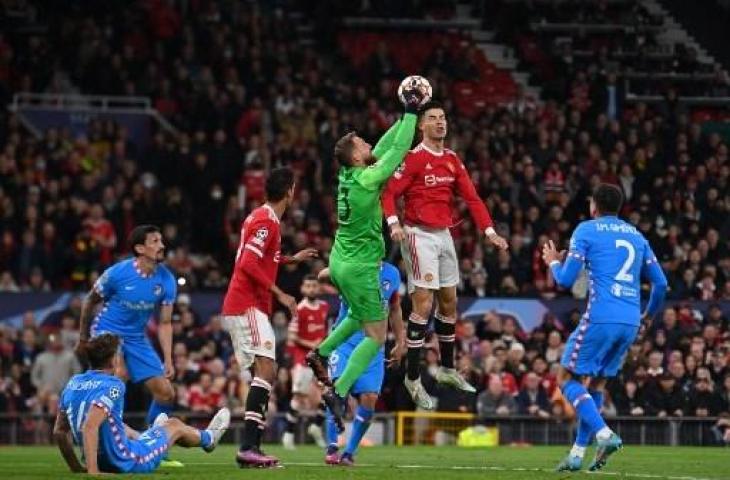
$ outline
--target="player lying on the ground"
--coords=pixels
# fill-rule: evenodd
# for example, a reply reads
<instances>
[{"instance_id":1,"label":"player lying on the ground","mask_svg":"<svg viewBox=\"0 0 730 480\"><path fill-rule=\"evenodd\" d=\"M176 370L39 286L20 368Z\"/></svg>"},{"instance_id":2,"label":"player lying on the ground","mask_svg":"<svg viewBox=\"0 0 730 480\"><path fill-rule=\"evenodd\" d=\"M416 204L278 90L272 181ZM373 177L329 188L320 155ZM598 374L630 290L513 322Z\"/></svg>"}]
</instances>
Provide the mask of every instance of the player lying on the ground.
<instances>
[{"instance_id":1,"label":"player lying on the ground","mask_svg":"<svg viewBox=\"0 0 730 480\"><path fill-rule=\"evenodd\" d=\"M568 252L558 252L551 240L543 246L543 257L558 285L567 288L571 287L584 265L589 277L589 299L585 314L567 342L561 361L558 382L564 396L575 408L578 419L578 427L575 443L569 454L557 467L558 471L576 471L581 469L586 448L595 435L597 446L595 457L588 469L592 471L602 469L611 454L622 448L622 440L606 424L600 413L606 379L617 375L627 351L637 338L640 328L646 329L663 301L667 286L667 280L647 240L634 226L618 218L623 202L623 193L617 185L600 184L590 201L590 212L593 220L581 222L572 235ZM648 304L644 313L640 311L641 274L650 280L652 287ZM590 378L589 390L583 385L583 377Z\"/></svg>"},{"instance_id":2,"label":"player lying on the ground","mask_svg":"<svg viewBox=\"0 0 730 480\"><path fill-rule=\"evenodd\" d=\"M365 372L358 377L349 393L358 399L358 404L350 436L342 455L338 457L338 432L332 413L327 411L327 447L325 459L326 464L350 466L354 465L354 455L368 429L384 379L385 357L382 346L377 355L370 363ZM389 363L398 364L405 351L405 328L403 323L399 291L401 281L398 269L390 263L383 262L380 272L380 286L382 294L383 308L388 314L390 325L395 337L395 345L391 352ZM334 351L329 360L330 374L333 381L340 377L352 352L363 338L365 334L361 331L354 334ZM340 310L334 328L348 316L349 310L347 303L341 298ZM329 274L328 269L324 269L319 276L322 281L326 280Z\"/></svg>"},{"instance_id":3,"label":"player lying on the ground","mask_svg":"<svg viewBox=\"0 0 730 480\"><path fill-rule=\"evenodd\" d=\"M86 354L91 369L70 379L62 393L54 429L54 437L65 460L72 472L84 472L95 474L102 472L115 473L150 473L158 467L166 451L175 444L185 447L200 447L207 452L213 451L229 425L231 412L226 408L219 410L206 429L201 430L185 425L181 420L161 414L150 428L140 433L123 423L125 385L114 373L120 365L120 359L117 353L120 342L118 337L111 334L101 334L88 342ZM86 466L81 465L72 444L80 445Z\"/></svg>"},{"instance_id":4,"label":"player lying on the ground","mask_svg":"<svg viewBox=\"0 0 730 480\"><path fill-rule=\"evenodd\" d=\"M472 393L476 391L454 368L454 349L457 312L457 285L459 281L459 262L450 229L462 220L454 217L453 207L455 194L463 198L479 231L484 232L486 241L503 250L508 247L506 240L495 232L490 214L477 192L470 176L461 160L455 152L445 147L445 141L448 131L448 123L444 109L438 103L430 102L423 107L418 117L418 130L422 136L421 143L406 155L401 166L387 183L382 195L383 211L390 226L391 238L400 244L408 278L408 288L413 307L407 326L407 374L404 385L418 407L429 410L435 407L420 380L421 355L435 296L437 301L434 325L439 344L441 366L435 375L436 381ZM396 208L396 200L404 196L404 226L401 227Z\"/></svg>"},{"instance_id":5,"label":"player lying on the ground","mask_svg":"<svg viewBox=\"0 0 730 480\"><path fill-rule=\"evenodd\" d=\"M340 429L345 428L341 419L346 408L345 400L352 386L377 355L385 341L387 325L382 307L379 282L380 264L385 252L382 230L382 210L380 204L380 194L382 187L401 163L412 142L418 108L427 97L425 92L416 87L406 92L404 116L382 136L374 149L352 131L335 144L335 157L341 166L338 175L338 225L329 265L332 282L350 307L350 315L314 350L306 358L318 380L325 385L323 398L334 415ZM336 349L356 332L362 330L366 333L364 338L353 351L342 374L333 387L328 374L327 359Z\"/></svg>"}]
</instances>

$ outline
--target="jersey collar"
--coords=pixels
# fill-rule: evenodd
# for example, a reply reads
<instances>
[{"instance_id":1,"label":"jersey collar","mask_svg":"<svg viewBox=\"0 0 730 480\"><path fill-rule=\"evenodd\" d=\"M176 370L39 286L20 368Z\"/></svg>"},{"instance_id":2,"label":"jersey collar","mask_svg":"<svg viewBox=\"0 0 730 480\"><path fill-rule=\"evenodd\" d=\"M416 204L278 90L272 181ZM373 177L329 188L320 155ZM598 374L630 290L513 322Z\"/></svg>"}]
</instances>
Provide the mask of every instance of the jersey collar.
<instances>
[{"instance_id":1,"label":"jersey collar","mask_svg":"<svg viewBox=\"0 0 730 480\"><path fill-rule=\"evenodd\" d=\"M145 274L141 269L138 262L138 258L133 261L133 265L138 275L143 278L147 279L152 277L156 269L152 271L153 272L149 274Z\"/></svg>"},{"instance_id":2,"label":"jersey collar","mask_svg":"<svg viewBox=\"0 0 730 480\"><path fill-rule=\"evenodd\" d=\"M444 155L444 151L438 152L430 148L422 142L421 144L420 142L420 147L421 147L428 152L435 156L442 156Z\"/></svg>"}]
</instances>

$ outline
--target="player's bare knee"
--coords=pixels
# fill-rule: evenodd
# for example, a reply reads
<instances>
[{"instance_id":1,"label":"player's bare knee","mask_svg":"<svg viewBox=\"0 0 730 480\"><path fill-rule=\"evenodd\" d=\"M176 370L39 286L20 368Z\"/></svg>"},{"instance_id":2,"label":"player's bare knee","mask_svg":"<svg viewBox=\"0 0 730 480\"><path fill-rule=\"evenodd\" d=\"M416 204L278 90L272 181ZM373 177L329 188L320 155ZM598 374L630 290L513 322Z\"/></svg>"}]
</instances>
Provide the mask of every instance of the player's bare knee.
<instances>
[{"instance_id":1,"label":"player's bare knee","mask_svg":"<svg viewBox=\"0 0 730 480\"><path fill-rule=\"evenodd\" d=\"M179 418L175 417L171 417L165 422L165 426L169 426L168 425L172 428L180 428L185 426L185 424Z\"/></svg>"},{"instance_id":2,"label":"player's bare knee","mask_svg":"<svg viewBox=\"0 0 730 480\"><path fill-rule=\"evenodd\" d=\"M171 417L162 425L168 435L168 440L172 445L178 439L186 425L179 419L175 417Z\"/></svg>"},{"instance_id":3,"label":"player's bare knee","mask_svg":"<svg viewBox=\"0 0 730 480\"><path fill-rule=\"evenodd\" d=\"M378 394L374 393L365 393L360 396L360 404L364 407L372 410L375 408L378 398Z\"/></svg>"},{"instance_id":4,"label":"player's bare knee","mask_svg":"<svg viewBox=\"0 0 730 480\"><path fill-rule=\"evenodd\" d=\"M175 392L173 387L170 382L166 381L166 382L159 384L160 385L156 390L152 392L154 398L158 403L169 404L174 403L175 399Z\"/></svg>"},{"instance_id":5,"label":"player's bare knee","mask_svg":"<svg viewBox=\"0 0 730 480\"><path fill-rule=\"evenodd\" d=\"M453 317L456 315L457 307L457 302L456 287L450 287L439 290L438 295L438 310L441 315L448 317Z\"/></svg>"},{"instance_id":6,"label":"player's bare knee","mask_svg":"<svg viewBox=\"0 0 730 480\"><path fill-rule=\"evenodd\" d=\"M276 367L276 362L270 358L257 356L254 363L254 375L264 380L270 384L273 384L276 379L277 368Z\"/></svg>"},{"instance_id":7,"label":"player's bare knee","mask_svg":"<svg viewBox=\"0 0 730 480\"><path fill-rule=\"evenodd\" d=\"M413 311L422 317L427 318L430 316L433 306L433 291L428 289L417 287L412 295Z\"/></svg>"}]
</instances>

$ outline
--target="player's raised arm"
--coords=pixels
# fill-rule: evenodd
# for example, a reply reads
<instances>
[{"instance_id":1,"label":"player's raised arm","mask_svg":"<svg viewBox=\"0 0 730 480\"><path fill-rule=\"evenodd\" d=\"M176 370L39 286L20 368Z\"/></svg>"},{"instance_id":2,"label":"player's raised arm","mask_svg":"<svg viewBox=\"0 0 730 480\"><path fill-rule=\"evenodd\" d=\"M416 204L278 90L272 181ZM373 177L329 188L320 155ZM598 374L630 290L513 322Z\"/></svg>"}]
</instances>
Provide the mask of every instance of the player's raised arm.
<instances>
[{"instance_id":1,"label":"player's raised arm","mask_svg":"<svg viewBox=\"0 0 730 480\"><path fill-rule=\"evenodd\" d=\"M95 404L89 410L82 430L84 453L87 469L87 473L92 474L96 474L100 473L97 462L99 435L99 430L101 425L107 418L107 412L101 407Z\"/></svg>"},{"instance_id":2,"label":"player's raised arm","mask_svg":"<svg viewBox=\"0 0 730 480\"><path fill-rule=\"evenodd\" d=\"M370 190L375 190L381 187L393 174L400 165L405 155L410 148L415 134L415 129L417 118L415 113L406 112L401 120L394 139L393 143L388 150L383 153L376 163L366 169L360 177L360 183L366 188Z\"/></svg>"},{"instance_id":3,"label":"player's raised arm","mask_svg":"<svg viewBox=\"0 0 730 480\"><path fill-rule=\"evenodd\" d=\"M76 473L82 473L86 471L77 458L73 445L71 434L71 428L65 411L60 407L56 419L53 431L54 440L58 446L61 453L71 472Z\"/></svg>"},{"instance_id":4,"label":"player's raised arm","mask_svg":"<svg viewBox=\"0 0 730 480\"><path fill-rule=\"evenodd\" d=\"M390 149L394 142L402 120L398 119L381 137L380 139L373 149L372 154L375 158L380 159L383 154L389 149Z\"/></svg>"},{"instance_id":5,"label":"player's raised arm","mask_svg":"<svg viewBox=\"0 0 730 480\"><path fill-rule=\"evenodd\" d=\"M566 259L566 251L558 252L552 240L548 241L543 247L543 261L548 265L553 276L557 284L564 288L571 288L584 264L589 245L588 241L586 237L584 224L580 224L576 229L570 241L570 248Z\"/></svg>"}]
</instances>

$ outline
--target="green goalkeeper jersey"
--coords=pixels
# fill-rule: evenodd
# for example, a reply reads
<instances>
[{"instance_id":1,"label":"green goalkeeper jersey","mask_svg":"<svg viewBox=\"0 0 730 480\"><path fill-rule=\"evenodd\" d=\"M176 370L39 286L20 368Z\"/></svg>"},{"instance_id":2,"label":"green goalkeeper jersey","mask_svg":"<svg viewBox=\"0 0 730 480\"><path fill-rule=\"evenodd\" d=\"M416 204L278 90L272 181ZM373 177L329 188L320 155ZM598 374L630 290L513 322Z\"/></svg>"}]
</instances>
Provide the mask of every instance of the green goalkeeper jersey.
<instances>
[{"instance_id":1,"label":"green goalkeeper jersey","mask_svg":"<svg viewBox=\"0 0 730 480\"><path fill-rule=\"evenodd\" d=\"M412 143L417 118L415 114L406 113L402 119L393 124L381 138L371 153L378 161L369 167L341 167L338 176L339 183L337 204L338 224L334 245L331 254L332 259L342 261L356 263L376 263L381 261L385 253L385 246L382 233L382 209L380 199L382 188L402 162Z\"/></svg>"}]
</instances>

